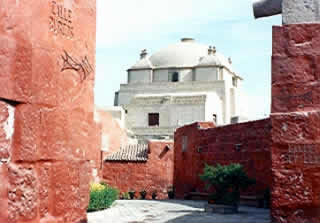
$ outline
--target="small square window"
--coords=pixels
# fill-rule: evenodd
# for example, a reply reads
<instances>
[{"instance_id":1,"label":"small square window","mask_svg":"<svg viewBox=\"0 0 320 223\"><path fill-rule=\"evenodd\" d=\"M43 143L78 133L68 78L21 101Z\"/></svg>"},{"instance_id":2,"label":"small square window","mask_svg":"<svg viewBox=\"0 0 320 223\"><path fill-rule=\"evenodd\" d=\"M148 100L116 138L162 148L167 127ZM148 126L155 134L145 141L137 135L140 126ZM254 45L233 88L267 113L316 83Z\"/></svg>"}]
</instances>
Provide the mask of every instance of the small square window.
<instances>
[{"instance_id":1,"label":"small square window","mask_svg":"<svg viewBox=\"0 0 320 223\"><path fill-rule=\"evenodd\" d=\"M148 122L149 126L159 126L159 113L149 113L148 116Z\"/></svg>"},{"instance_id":2,"label":"small square window","mask_svg":"<svg viewBox=\"0 0 320 223\"><path fill-rule=\"evenodd\" d=\"M172 82L178 82L179 80L179 73L177 72L169 72L169 81Z\"/></svg>"}]
</instances>

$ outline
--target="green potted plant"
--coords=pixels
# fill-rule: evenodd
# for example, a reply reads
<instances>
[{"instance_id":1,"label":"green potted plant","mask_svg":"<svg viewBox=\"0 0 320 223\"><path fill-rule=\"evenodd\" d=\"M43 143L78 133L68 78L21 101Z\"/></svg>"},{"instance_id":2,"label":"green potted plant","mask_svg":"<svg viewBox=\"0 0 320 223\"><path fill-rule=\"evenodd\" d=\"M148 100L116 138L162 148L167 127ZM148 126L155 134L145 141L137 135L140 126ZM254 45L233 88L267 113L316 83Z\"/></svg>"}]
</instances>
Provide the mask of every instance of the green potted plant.
<instances>
[{"instance_id":1,"label":"green potted plant","mask_svg":"<svg viewBox=\"0 0 320 223\"><path fill-rule=\"evenodd\" d=\"M141 199L145 200L144 199L146 198L147 192L145 189L141 191L140 190L140 195Z\"/></svg>"},{"instance_id":2,"label":"green potted plant","mask_svg":"<svg viewBox=\"0 0 320 223\"><path fill-rule=\"evenodd\" d=\"M215 192L210 195L209 201L214 204L223 205L233 206L237 212L240 197L240 191L246 189L251 185L255 183L255 180L249 178L243 168L240 164L234 164L223 166L219 164L215 166L210 166L206 164L204 168L203 174L200 175L200 179L207 183L208 188L213 187Z\"/></svg>"},{"instance_id":3,"label":"green potted plant","mask_svg":"<svg viewBox=\"0 0 320 223\"><path fill-rule=\"evenodd\" d=\"M170 199L174 199L175 193L174 185L173 187L172 185L168 187L167 190L168 198Z\"/></svg>"},{"instance_id":4,"label":"green potted plant","mask_svg":"<svg viewBox=\"0 0 320 223\"><path fill-rule=\"evenodd\" d=\"M135 190L131 189L130 189L128 193L131 200L134 199L135 195Z\"/></svg>"},{"instance_id":5,"label":"green potted plant","mask_svg":"<svg viewBox=\"0 0 320 223\"><path fill-rule=\"evenodd\" d=\"M157 196L157 191L155 189L152 193L152 199L155 200Z\"/></svg>"},{"instance_id":6,"label":"green potted plant","mask_svg":"<svg viewBox=\"0 0 320 223\"><path fill-rule=\"evenodd\" d=\"M129 200L130 198L130 196L128 192L125 192L121 193L120 199L125 200Z\"/></svg>"}]
</instances>

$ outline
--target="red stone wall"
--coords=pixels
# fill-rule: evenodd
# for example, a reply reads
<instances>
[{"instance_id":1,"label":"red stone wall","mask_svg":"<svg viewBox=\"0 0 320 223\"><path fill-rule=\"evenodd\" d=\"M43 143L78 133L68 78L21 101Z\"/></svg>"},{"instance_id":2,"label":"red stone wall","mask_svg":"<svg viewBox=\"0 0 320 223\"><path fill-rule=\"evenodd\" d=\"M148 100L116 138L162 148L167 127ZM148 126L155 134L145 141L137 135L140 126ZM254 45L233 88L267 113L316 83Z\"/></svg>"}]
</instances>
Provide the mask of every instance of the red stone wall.
<instances>
[{"instance_id":1,"label":"red stone wall","mask_svg":"<svg viewBox=\"0 0 320 223\"><path fill-rule=\"evenodd\" d=\"M90 161L99 160L100 139L99 126L94 122L93 90L95 71L95 26L96 15L95 0L80 0L76 1L66 0L31 1L23 0L17 1L5 0L0 3L0 147L0 223L25 223L50 222L65 223L84 222L86 218L86 210L89 199L89 183L92 171Z\"/></svg>"},{"instance_id":2,"label":"red stone wall","mask_svg":"<svg viewBox=\"0 0 320 223\"><path fill-rule=\"evenodd\" d=\"M319 144L320 138L320 99L319 76L320 67L319 63L320 55L320 24L300 24L298 25L291 25L273 28L272 84L272 113L271 117L272 125L272 174L273 178L272 201L272 221L284 223L314 222L320 222L320 148Z\"/></svg>"},{"instance_id":3,"label":"red stone wall","mask_svg":"<svg viewBox=\"0 0 320 223\"><path fill-rule=\"evenodd\" d=\"M136 192L136 196L140 197L139 191L147 190L147 198L151 199L151 194L155 189L157 192L157 199L167 199L167 187L173 184L173 155L174 155L172 142L152 141L149 144L149 158L147 162L116 162L112 161L104 162L103 167L103 180L108 184L117 188L122 192L127 192L133 188ZM169 150L165 149L168 144L171 149Z\"/></svg>"},{"instance_id":4,"label":"red stone wall","mask_svg":"<svg viewBox=\"0 0 320 223\"><path fill-rule=\"evenodd\" d=\"M216 128L205 123L196 123L177 129L174 139L175 154L174 183L176 190L176 194L178 198L183 198L185 194L194 190L204 192L205 188L204 183L200 180L199 176L203 171L205 162L210 165L238 163L242 164L246 170L249 176L256 179L257 183L250 193L262 195L266 188L270 187L271 183L271 157L270 153L271 139L271 126L270 119L262 120L225 126ZM185 153L182 151L184 142L186 147Z\"/></svg>"},{"instance_id":5,"label":"red stone wall","mask_svg":"<svg viewBox=\"0 0 320 223\"><path fill-rule=\"evenodd\" d=\"M101 145L104 152L104 155L107 155L116 151L120 149L121 146L126 146L128 140L127 139L127 135L126 130L122 128L119 124L116 119L114 119L110 113L101 109L97 109L97 114L99 118L99 125L100 123L102 129L101 131L101 135L102 143Z\"/></svg>"}]
</instances>

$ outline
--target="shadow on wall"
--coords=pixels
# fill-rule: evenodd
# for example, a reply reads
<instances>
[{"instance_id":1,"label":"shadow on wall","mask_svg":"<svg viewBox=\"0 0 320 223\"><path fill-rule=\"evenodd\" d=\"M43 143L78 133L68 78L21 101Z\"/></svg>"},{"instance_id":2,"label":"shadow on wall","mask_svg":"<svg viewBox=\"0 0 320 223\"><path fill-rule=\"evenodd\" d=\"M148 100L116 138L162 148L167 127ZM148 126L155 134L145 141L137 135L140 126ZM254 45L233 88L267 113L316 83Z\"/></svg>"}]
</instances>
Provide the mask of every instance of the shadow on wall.
<instances>
[{"instance_id":1,"label":"shadow on wall","mask_svg":"<svg viewBox=\"0 0 320 223\"><path fill-rule=\"evenodd\" d=\"M170 149L167 145L160 154L159 157L159 159L162 159L169 151Z\"/></svg>"}]
</instances>

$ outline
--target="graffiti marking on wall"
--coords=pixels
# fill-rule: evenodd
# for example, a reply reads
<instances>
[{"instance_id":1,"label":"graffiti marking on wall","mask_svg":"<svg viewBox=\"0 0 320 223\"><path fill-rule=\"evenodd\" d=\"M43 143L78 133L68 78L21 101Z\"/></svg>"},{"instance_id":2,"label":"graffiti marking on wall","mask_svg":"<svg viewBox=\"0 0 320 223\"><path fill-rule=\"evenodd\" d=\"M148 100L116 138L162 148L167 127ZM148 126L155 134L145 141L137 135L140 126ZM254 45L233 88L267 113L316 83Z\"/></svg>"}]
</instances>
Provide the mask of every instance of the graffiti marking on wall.
<instances>
[{"instance_id":1,"label":"graffiti marking on wall","mask_svg":"<svg viewBox=\"0 0 320 223\"><path fill-rule=\"evenodd\" d=\"M63 55L61 55L61 57L63 61L63 66L61 70L61 72L63 72L67 70L72 70L76 71L79 75L80 79L80 82L82 82L87 79L87 78L93 71L93 69L87 57L88 56L81 57L79 61L69 55L67 51L64 51Z\"/></svg>"}]
</instances>

